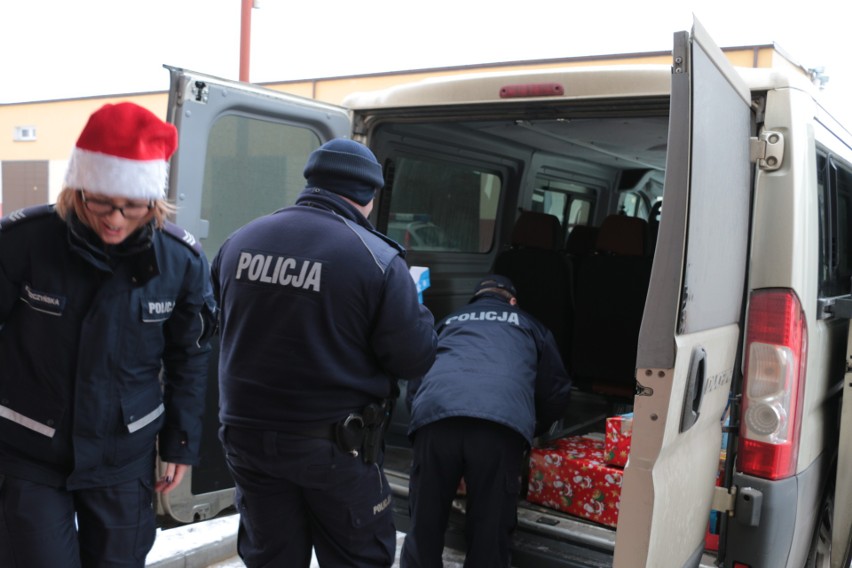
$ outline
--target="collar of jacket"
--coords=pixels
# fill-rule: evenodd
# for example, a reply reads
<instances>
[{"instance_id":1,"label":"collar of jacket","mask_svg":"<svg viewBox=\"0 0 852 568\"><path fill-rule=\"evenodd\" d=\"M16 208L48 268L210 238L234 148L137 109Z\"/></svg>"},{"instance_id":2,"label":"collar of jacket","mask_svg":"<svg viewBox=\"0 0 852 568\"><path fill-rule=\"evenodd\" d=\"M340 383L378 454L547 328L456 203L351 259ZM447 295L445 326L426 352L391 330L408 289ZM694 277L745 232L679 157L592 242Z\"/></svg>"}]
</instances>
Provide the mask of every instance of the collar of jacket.
<instances>
[{"instance_id":1,"label":"collar of jacket","mask_svg":"<svg viewBox=\"0 0 852 568\"><path fill-rule=\"evenodd\" d=\"M503 294L496 292L489 291L485 291L477 295L475 295L469 300L468 304L471 304L475 302L480 301L487 298L497 300L511 307L508 297L507 299Z\"/></svg>"},{"instance_id":2,"label":"collar of jacket","mask_svg":"<svg viewBox=\"0 0 852 568\"><path fill-rule=\"evenodd\" d=\"M338 195L330 191L321 188L313 187L306 187L300 194L296 201L296 205L310 206L328 210L356 223L368 230L374 231L374 227L354 206Z\"/></svg>"},{"instance_id":3,"label":"collar of jacket","mask_svg":"<svg viewBox=\"0 0 852 568\"><path fill-rule=\"evenodd\" d=\"M155 276L159 274L158 266L153 246L154 222L149 223L139 229L118 245L105 245L94 231L82 222L75 214L71 213L68 219L68 242L73 251L99 270L113 273L119 264L127 263L132 281L140 286Z\"/></svg>"}]
</instances>

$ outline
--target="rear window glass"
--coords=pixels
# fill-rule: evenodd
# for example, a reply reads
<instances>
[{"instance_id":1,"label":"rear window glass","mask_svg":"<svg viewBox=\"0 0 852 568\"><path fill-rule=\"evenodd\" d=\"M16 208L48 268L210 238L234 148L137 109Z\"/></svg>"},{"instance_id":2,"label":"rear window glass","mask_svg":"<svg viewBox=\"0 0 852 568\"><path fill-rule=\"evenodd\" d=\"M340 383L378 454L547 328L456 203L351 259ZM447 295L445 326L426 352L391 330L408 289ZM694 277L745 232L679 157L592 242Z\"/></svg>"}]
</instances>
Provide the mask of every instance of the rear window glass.
<instances>
[{"instance_id":1,"label":"rear window glass","mask_svg":"<svg viewBox=\"0 0 852 568\"><path fill-rule=\"evenodd\" d=\"M203 244L205 252L212 258L229 235L250 220L294 203L305 184L302 172L308 156L322 143L316 134L306 128L228 114L216 121L211 130L208 139L201 206L201 217L209 221L209 233Z\"/></svg>"}]
</instances>

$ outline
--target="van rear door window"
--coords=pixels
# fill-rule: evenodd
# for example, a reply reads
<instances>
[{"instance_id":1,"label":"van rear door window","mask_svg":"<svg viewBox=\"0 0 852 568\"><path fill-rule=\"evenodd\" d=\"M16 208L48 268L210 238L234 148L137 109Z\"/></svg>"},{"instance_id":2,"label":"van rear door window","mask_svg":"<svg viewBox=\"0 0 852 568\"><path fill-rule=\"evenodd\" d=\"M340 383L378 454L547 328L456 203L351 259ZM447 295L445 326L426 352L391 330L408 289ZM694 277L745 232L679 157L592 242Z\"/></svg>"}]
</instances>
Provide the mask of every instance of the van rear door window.
<instances>
[{"instance_id":1,"label":"van rear door window","mask_svg":"<svg viewBox=\"0 0 852 568\"><path fill-rule=\"evenodd\" d=\"M227 115L214 122L208 137L200 215L210 223L209 233L203 244L206 253L212 258L225 239L235 230L252 219L292 204L305 185L303 169L309 154L322 143L316 133L303 127L235 115Z\"/></svg>"},{"instance_id":2,"label":"van rear door window","mask_svg":"<svg viewBox=\"0 0 852 568\"><path fill-rule=\"evenodd\" d=\"M494 244L495 223L502 185L499 175L469 165L416 158L402 157L395 160L391 181L391 200L386 234L410 250L419 251L443 251L473 253L488 253Z\"/></svg>"},{"instance_id":3,"label":"van rear door window","mask_svg":"<svg viewBox=\"0 0 852 568\"><path fill-rule=\"evenodd\" d=\"M852 238L852 176L852 169L830 157L825 155L818 155L820 214L820 297L840 296L851 293L850 282L852 278L852 263L850 257L849 243Z\"/></svg>"}]
</instances>

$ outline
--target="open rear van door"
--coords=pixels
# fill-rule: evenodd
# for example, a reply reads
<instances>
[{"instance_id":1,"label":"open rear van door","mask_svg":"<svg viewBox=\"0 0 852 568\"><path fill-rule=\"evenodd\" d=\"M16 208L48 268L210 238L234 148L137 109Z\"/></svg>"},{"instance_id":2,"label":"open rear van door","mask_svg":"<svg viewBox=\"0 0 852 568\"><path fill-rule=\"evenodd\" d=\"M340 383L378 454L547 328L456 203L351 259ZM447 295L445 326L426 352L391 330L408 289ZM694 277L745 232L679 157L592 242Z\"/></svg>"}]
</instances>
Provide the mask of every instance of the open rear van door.
<instances>
[{"instance_id":1,"label":"open rear van door","mask_svg":"<svg viewBox=\"0 0 852 568\"><path fill-rule=\"evenodd\" d=\"M167 117L179 130L179 147L171 162L169 197L178 206L175 222L199 240L208 259L212 260L224 240L235 230L250 220L293 203L305 184L302 172L309 154L328 139L352 134L349 113L340 107L167 66L171 76ZM218 337L214 337L208 385L200 463L174 492L160 497L158 512L184 523L210 518L233 504L234 485L226 466L218 437Z\"/></svg>"},{"instance_id":2,"label":"open rear van door","mask_svg":"<svg viewBox=\"0 0 852 568\"><path fill-rule=\"evenodd\" d=\"M634 400L634 431L631 451L625 471L613 566L624 568L699 566L720 459L723 419L739 355L749 234L751 170L748 146L752 122L750 92L719 49L696 20L692 32L678 32L674 38L671 103L666 172L661 221L637 355L637 394Z\"/></svg>"}]
</instances>

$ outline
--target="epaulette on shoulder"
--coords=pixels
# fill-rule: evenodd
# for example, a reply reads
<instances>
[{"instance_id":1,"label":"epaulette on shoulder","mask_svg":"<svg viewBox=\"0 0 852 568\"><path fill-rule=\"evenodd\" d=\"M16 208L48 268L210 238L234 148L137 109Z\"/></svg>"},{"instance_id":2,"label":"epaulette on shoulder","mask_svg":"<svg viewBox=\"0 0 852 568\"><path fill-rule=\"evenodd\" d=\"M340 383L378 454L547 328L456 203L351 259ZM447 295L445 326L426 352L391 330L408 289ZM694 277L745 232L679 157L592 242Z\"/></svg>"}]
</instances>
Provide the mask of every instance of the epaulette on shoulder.
<instances>
[{"instance_id":1,"label":"epaulette on shoulder","mask_svg":"<svg viewBox=\"0 0 852 568\"><path fill-rule=\"evenodd\" d=\"M404 248L401 248L399 244L376 231L365 227L351 220L341 217L339 218L358 235L361 241L370 253L383 273L397 255L404 256Z\"/></svg>"},{"instance_id":2,"label":"epaulette on shoulder","mask_svg":"<svg viewBox=\"0 0 852 568\"><path fill-rule=\"evenodd\" d=\"M376 230L372 230L371 232L385 242L395 249L402 258L405 258L407 252L404 246L399 243L386 235Z\"/></svg>"},{"instance_id":3,"label":"epaulette on shoulder","mask_svg":"<svg viewBox=\"0 0 852 568\"><path fill-rule=\"evenodd\" d=\"M197 255L203 254L203 251L200 242L190 233L176 224L167 221L164 226L163 232L173 238L179 241L190 249Z\"/></svg>"},{"instance_id":4,"label":"epaulette on shoulder","mask_svg":"<svg viewBox=\"0 0 852 568\"><path fill-rule=\"evenodd\" d=\"M14 226L19 225L31 220L49 215L55 214L55 208L54 204L47 204L23 208L13 211L6 216L0 218L0 231L6 230Z\"/></svg>"}]
</instances>

